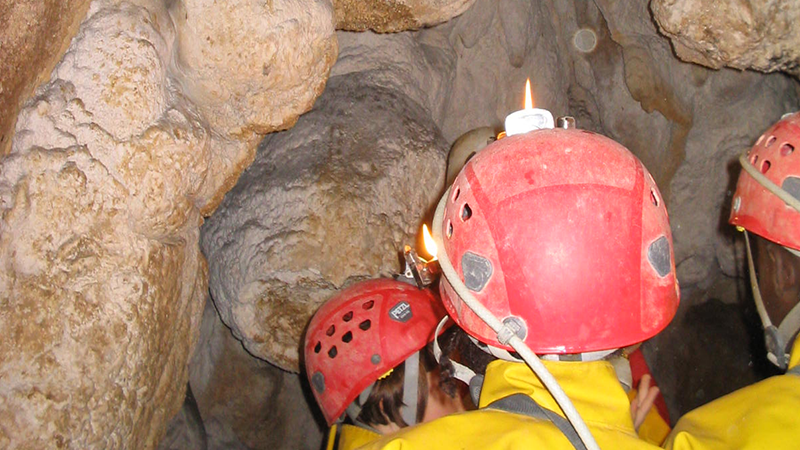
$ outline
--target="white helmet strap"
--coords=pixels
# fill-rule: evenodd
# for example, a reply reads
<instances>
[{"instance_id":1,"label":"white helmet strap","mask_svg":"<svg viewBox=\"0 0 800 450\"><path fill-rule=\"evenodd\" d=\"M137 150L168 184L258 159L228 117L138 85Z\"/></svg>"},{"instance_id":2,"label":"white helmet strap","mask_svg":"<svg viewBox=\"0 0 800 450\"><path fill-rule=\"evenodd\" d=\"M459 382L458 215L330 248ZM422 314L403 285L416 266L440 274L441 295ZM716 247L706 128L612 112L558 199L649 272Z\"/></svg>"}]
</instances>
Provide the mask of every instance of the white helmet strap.
<instances>
[{"instance_id":1,"label":"white helmet strap","mask_svg":"<svg viewBox=\"0 0 800 450\"><path fill-rule=\"evenodd\" d=\"M765 332L765 341L768 353L767 357L774 364L782 369L787 369L794 337L800 329L800 301L795 305L777 327L772 322L766 309L759 287L748 232L744 231L750 282L755 304Z\"/></svg>"},{"instance_id":2,"label":"white helmet strap","mask_svg":"<svg viewBox=\"0 0 800 450\"><path fill-rule=\"evenodd\" d=\"M453 377L468 385L470 385L471 380L476 376L475 372L466 366L459 363L451 359L450 362L454 369ZM440 363L442 352L438 342L438 337L445 323L450 320L448 316L444 316L435 329L435 336L433 343L433 351L434 357L437 363Z\"/></svg>"}]
</instances>

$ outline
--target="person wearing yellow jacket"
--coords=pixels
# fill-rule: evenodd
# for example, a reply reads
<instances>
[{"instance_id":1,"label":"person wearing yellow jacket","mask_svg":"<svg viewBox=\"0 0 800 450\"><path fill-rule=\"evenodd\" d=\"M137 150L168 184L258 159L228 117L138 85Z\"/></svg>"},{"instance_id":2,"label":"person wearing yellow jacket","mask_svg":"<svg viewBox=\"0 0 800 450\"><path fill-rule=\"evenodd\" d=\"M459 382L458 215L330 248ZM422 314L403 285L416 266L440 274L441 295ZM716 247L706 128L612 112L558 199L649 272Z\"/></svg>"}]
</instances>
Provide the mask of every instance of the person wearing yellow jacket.
<instances>
[{"instance_id":1,"label":"person wearing yellow jacket","mask_svg":"<svg viewBox=\"0 0 800 450\"><path fill-rule=\"evenodd\" d=\"M439 371L428 345L433 340L437 324L445 314L440 301L431 291L390 279L360 281L343 290L329 300L316 312L307 329L304 348L304 366L314 395L331 430L329 434L327 449L351 450L401 428L465 409L456 389L443 390Z\"/></svg>"},{"instance_id":2,"label":"person wearing yellow jacket","mask_svg":"<svg viewBox=\"0 0 800 450\"><path fill-rule=\"evenodd\" d=\"M672 321L679 299L668 216L656 184L642 163L621 145L601 135L578 129L538 129L506 137L489 145L468 161L440 202L432 223L443 274L439 290L449 317L474 340L475 344L498 358L487 366L482 382L479 374L470 379L471 392L479 393L479 410L455 414L403 429L361 448L368 449L466 449L571 448L642 449L659 447L638 438L631 416L631 406L614 363L621 349L652 337ZM465 372L472 363L464 359ZM538 113L531 109L525 119Z\"/></svg>"},{"instance_id":3,"label":"person wearing yellow jacket","mask_svg":"<svg viewBox=\"0 0 800 450\"><path fill-rule=\"evenodd\" d=\"M678 450L749 449L800 449L800 345L797 338L800 322L800 153L796 151L800 145L800 112L785 116L762 135L751 149L739 158L742 169L734 196L730 222L744 232L751 285L756 306L763 325L768 359L788 373L767 379L729 394L692 411L681 418L665 443L665 448Z\"/></svg>"}]
</instances>

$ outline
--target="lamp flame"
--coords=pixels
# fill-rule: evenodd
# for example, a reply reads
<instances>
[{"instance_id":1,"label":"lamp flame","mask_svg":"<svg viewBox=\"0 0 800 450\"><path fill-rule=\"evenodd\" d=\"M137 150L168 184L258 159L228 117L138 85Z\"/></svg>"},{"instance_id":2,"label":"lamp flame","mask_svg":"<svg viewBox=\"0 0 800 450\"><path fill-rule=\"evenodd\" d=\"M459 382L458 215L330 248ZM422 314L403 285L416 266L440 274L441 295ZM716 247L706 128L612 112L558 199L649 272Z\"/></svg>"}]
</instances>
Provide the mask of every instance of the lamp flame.
<instances>
[{"instance_id":1,"label":"lamp flame","mask_svg":"<svg viewBox=\"0 0 800 450\"><path fill-rule=\"evenodd\" d=\"M526 81L525 94L525 106L524 104L525 109L533 109L533 104L531 88L530 80L529 77Z\"/></svg>"},{"instance_id":2,"label":"lamp flame","mask_svg":"<svg viewBox=\"0 0 800 450\"><path fill-rule=\"evenodd\" d=\"M431 261L436 260L437 256L438 249L436 244L433 238L426 225L423 223L423 238L426 252L432 257Z\"/></svg>"}]
</instances>

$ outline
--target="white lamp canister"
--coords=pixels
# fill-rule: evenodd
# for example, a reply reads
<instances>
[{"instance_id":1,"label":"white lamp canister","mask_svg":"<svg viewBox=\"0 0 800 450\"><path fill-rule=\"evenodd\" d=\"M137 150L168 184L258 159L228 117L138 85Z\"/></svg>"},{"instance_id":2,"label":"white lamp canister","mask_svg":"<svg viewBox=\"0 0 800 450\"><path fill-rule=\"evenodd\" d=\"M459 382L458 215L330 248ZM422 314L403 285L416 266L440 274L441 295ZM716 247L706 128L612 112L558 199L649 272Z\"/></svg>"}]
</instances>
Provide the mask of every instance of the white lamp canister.
<instances>
[{"instance_id":1,"label":"white lamp canister","mask_svg":"<svg viewBox=\"0 0 800 450\"><path fill-rule=\"evenodd\" d=\"M516 111L508 115L505 120L505 131L507 136L512 136L517 134L521 134L540 129L552 129L555 125L553 116L548 110L537 108L527 108L522 110Z\"/></svg>"}]
</instances>

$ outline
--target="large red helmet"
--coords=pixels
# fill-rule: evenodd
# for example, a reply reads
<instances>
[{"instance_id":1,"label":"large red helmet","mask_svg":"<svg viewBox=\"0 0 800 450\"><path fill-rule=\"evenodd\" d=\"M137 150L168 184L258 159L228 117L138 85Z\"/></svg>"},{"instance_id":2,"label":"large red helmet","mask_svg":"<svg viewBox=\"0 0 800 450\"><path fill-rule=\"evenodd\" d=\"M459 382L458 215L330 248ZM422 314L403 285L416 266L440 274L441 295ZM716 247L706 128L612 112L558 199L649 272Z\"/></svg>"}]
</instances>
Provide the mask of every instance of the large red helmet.
<instances>
[{"instance_id":1,"label":"large red helmet","mask_svg":"<svg viewBox=\"0 0 800 450\"><path fill-rule=\"evenodd\" d=\"M730 218L730 223L744 228L778 244L795 249L800 251L800 213L764 187L744 170L739 177ZM800 152L795 152L800 146L800 113L794 113L779 121L764 133L748 153L747 160L770 181L800 201Z\"/></svg>"},{"instance_id":2,"label":"large red helmet","mask_svg":"<svg viewBox=\"0 0 800 450\"><path fill-rule=\"evenodd\" d=\"M552 129L535 131L498 140L471 159L455 180L445 206L441 232L444 249L455 270L474 297L502 321L513 316L525 329L525 343L537 354L583 353L617 348L640 342L660 332L670 321L678 308L679 296L667 211L654 180L639 160L619 144L603 136L583 130ZM464 330L486 344L508 349L497 341L496 334L464 304L444 277L440 283L443 300L449 314Z\"/></svg>"},{"instance_id":3,"label":"large red helmet","mask_svg":"<svg viewBox=\"0 0 800 450\"><path fill-rule=\"evenodd\" d=\"M306 335L304 351L306 371L315 397L329 425L335 423L354 399L372 383L433 340L437 324L446 314L440 302L430 290L422 290L405 283L389 279L379 279L357 283L342 291L329 300L317 311L309 324Z\"/></svg>"}]
</instances>

